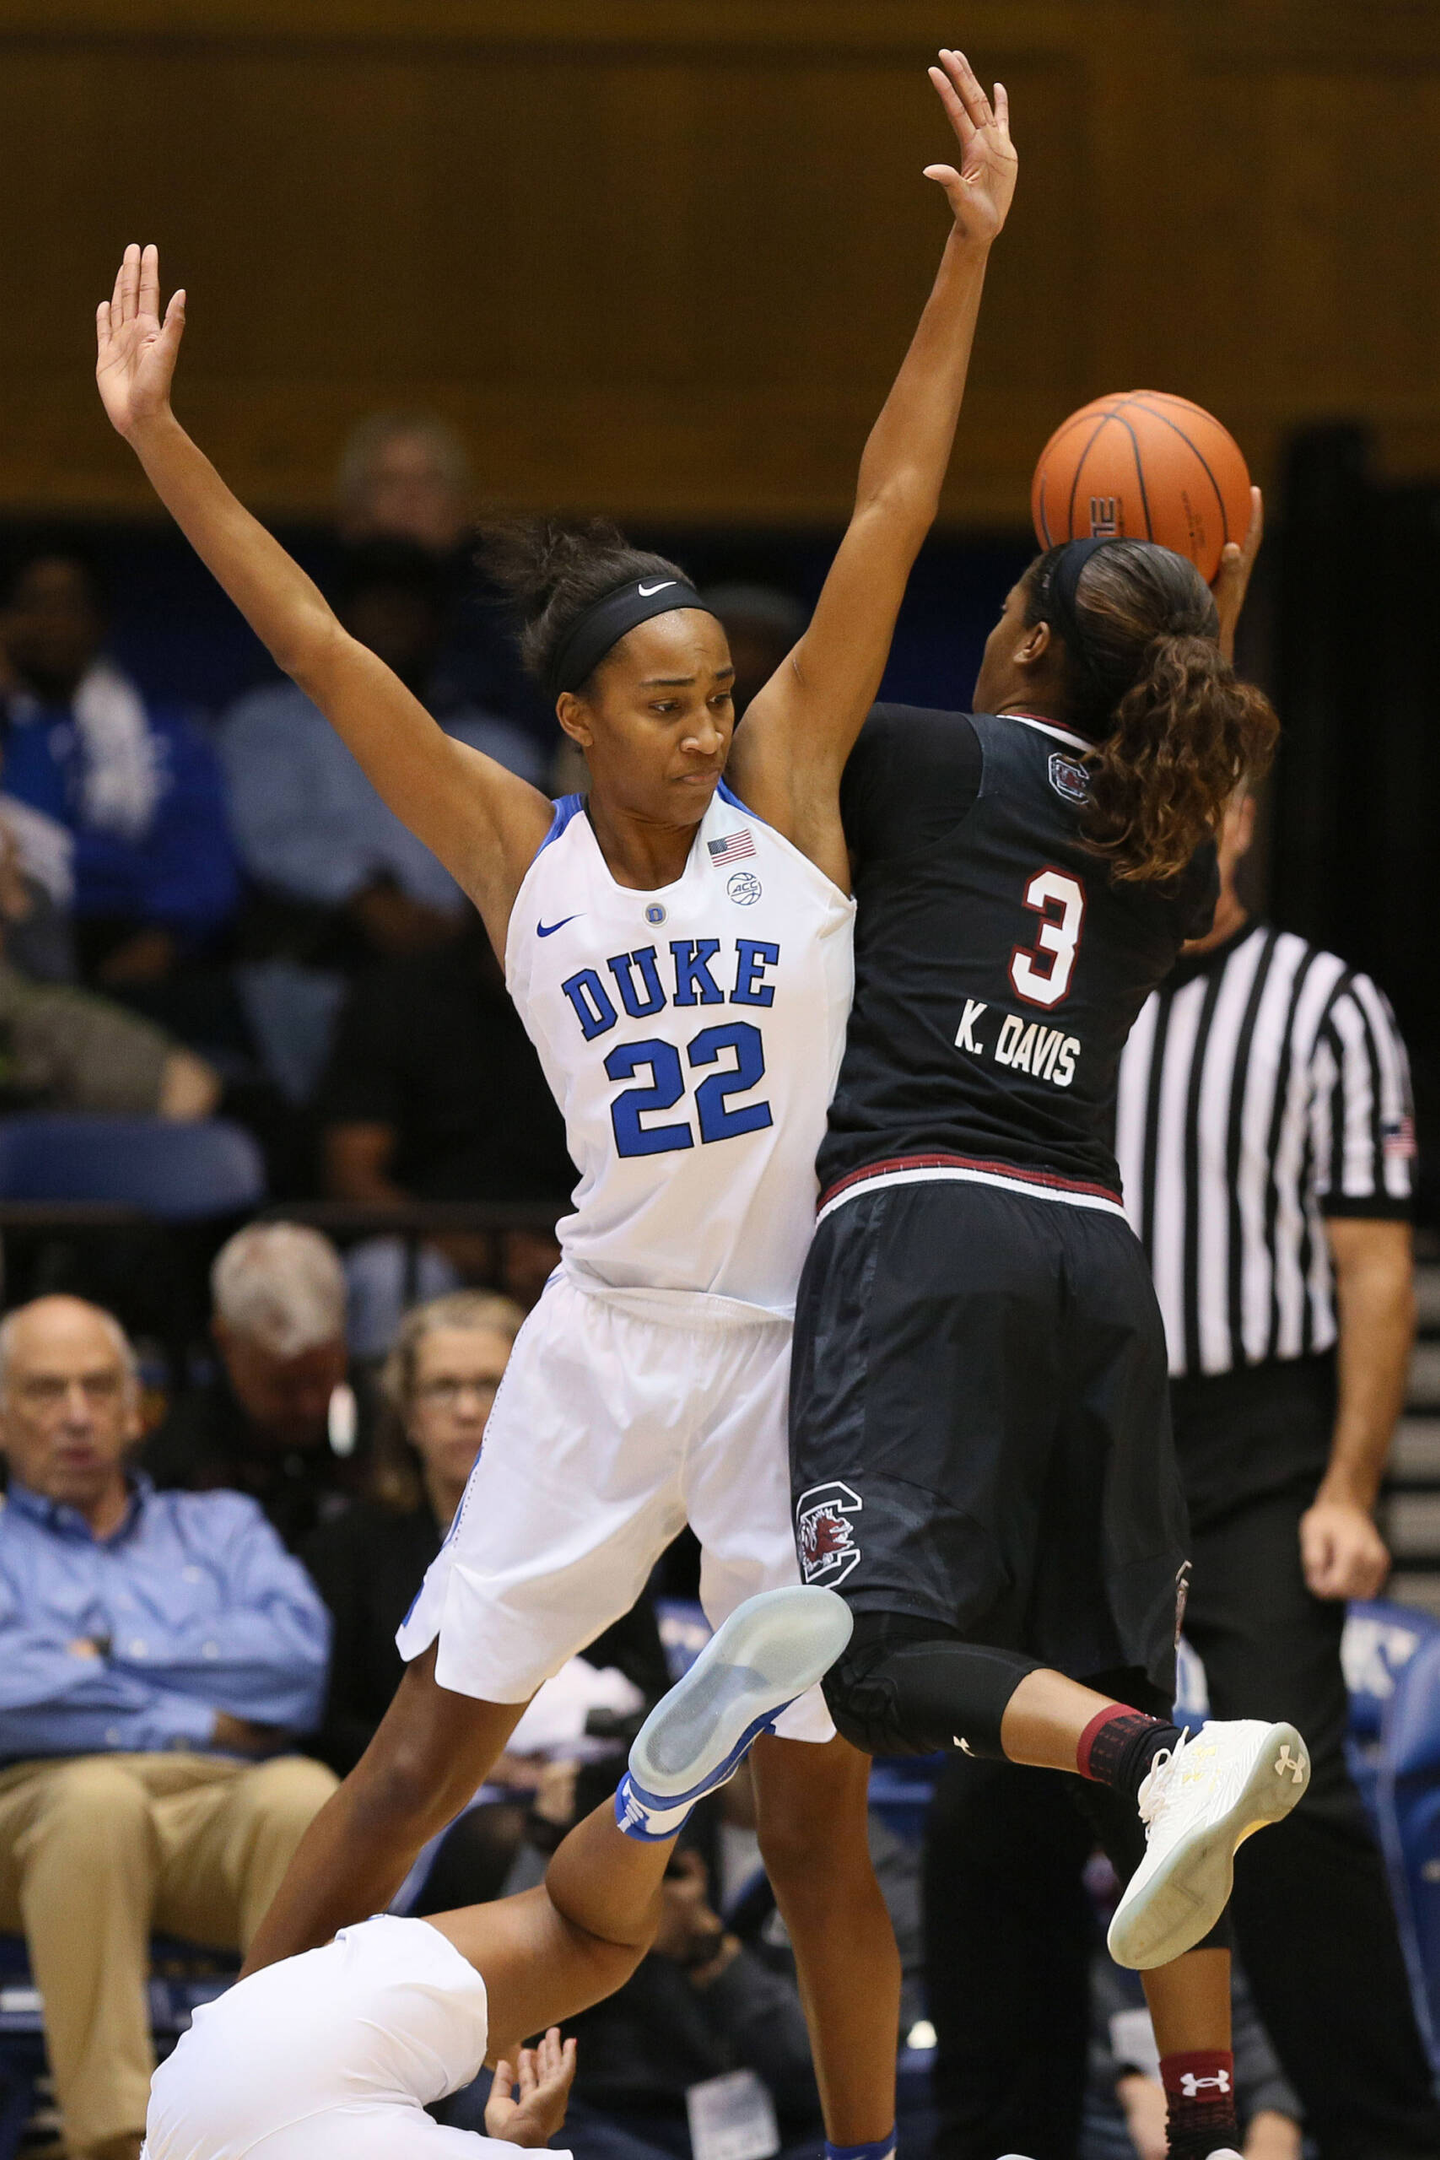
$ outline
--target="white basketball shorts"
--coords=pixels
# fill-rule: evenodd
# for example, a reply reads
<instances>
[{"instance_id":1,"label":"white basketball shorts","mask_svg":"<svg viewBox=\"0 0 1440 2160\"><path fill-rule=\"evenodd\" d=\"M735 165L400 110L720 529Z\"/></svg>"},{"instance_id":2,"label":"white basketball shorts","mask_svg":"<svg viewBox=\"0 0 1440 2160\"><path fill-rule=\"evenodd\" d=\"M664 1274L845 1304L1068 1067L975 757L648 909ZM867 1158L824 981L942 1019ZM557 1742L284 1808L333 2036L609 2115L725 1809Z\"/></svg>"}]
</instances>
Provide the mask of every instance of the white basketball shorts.
<instances>
[{"instance_id":1,"label":"white basketball shorts","mask_svg":"<svg viewBox=\"0 0 1440 2160\"><path fill-rule=\"evenodd\" d=\"M440 1638L435 1676L442 1686L489 1702L526 1702L543 1682L635 1604L657 1559L688 1520L702 1547L701 1600L713 1626L753 1593L800 1582L790 1514L787 1419L791 1324L742 1307L737 1325L729 1301L684 1293L596 1292L561 1273L554 1277L517 1338L462 1505L396 1640L407 1661ZM775 1729L785 1738L827 1741L834 1731L818 1687L785 1710Z\"/></svg>"},{"instance_id":2,"label":"white basketball shorts","mask_svg":"<svg viewBox=\"0 0 1440 2160\"><path fill-rule=\"evenodd\" d=\"M382 1916L343 1931L333 1942L255 1973L195 2014L193 2024L152 2080L145 2160L434 2160L483 2160L515 2149L488 2138L436 2124L424 2107L470 2083L482 2067L487 2041L486 1993L482 1977L444 1936L424 1921Z\"/></svg>"}]
</instances>

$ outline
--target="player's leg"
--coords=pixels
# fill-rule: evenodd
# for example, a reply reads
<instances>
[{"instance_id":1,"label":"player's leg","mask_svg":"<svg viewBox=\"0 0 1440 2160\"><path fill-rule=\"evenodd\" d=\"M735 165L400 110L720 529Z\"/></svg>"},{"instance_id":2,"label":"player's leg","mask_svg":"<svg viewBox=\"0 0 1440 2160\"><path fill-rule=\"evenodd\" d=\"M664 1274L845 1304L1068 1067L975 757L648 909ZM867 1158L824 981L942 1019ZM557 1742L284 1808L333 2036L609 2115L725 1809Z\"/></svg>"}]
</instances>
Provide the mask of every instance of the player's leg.
<instances>
[{"instance_id":1,"label":"player's leg","mask_svg":"<svg viewBox=\"0 0 1440 2160\"><path fill-rule=\"evenodd\" d=\"M817 1689L793 1705L754 1750L758 1834L765 1865L791 1940L831 2147L889 2146L895 2122L894 2088L900 1995L900 1965L892 1927L869 1857L867 1803L869 1759L839 1739ZM695 1345L695 1364L707 1366L709 1412L703 1438L687 1459L686 1510L703 1547L701 1599L713 1624L755 1590L799 1580L790 1516L786 1432L789 1373L789 1328L748 1329Z\"/></svg>"},{"instance_id":2,"label":"player's leg","mask_svg":"<svg viewBox=\"0 0 1440 2160\"><path fill-rule=\"evenodd\" d=\"M154 2084L149 2121L154 2160L205 2160L262 2145L280 2160L340 2160L345 2153L411 2155L478 2148L436 2128L413 2102L470 2081L485 2031L490 2057L514 2061L519 2042L613 1991L639 1963L658 1923L661 1881L677 1835L696 1801L731 1777L759 1732L818 1681L848 1639L851 1621L843 1602L828 1593L791 1586L750 1601L730 1616L692 1668L651 1712L630 1750L630 1767L614 1799L571 1832L551 1862L545 1886L520 1897L415 1921L385 1917L363 1924L306 1958L285 1961L235 1988L186 2035ZM399 2056L386 2045L397 2033L406 2039Z\"/></svg>"},{"instance_id":3,"label":"player's leg","mask_svg":"<svg viewBox=\"0 0 1440 2160\"><path fill-rule=\"evenodd\" d=\"M858 1615L854 1638L824 1689L839 1730L871 1752L930 1751L963 1744L974 1754L1078 1773L1118 1792L1152 1827L1151 1845L1118 1913L1111 1947L1123 1962L1148 1969L1194 1946L1225 1906L1234 1849L1250 1829L1285 1812L1303 1787L1304 1751L1291 1727L1213 1727L1188 1750L1174 1725L1067 1676L1125 1664L1155 1673L1172 1655L1183 1516L1169 1439L1163 1332L1141 1250L1122 1219L989 1188L922 1182L857 1196L820 1224L800 1289L791 1413L792 1478L806 1579L837 1585ZM1053 1504L1057 1479L1082 1503L1073 1522Z\"/></svg>"},{"instance_id":4,"label":"player's leg","mask_svg":"<svg viewBox=\"0 0 1440 2160\"><path fill-rule=\"evenodd\" d=\"M425 1842L453 1819L486 1776L538 1686L636 1601L656 1554L683 1522L670 1433L656 1430L633 1374L652 1375L653 1346L621 1339L626 1321L561 1279L549 1287L516 1342L461 1509L399 1636L410 1665L371 1746L309 1830L250 1951L247 1972L325 1941L341 1926L387 1906ZM685 1377L672 1368L650 1380L671 1419Z\"/></svg>"},{"instance_id":5,"label":"player's leg","mask_svg":"<svg viewBox=\"0 0 1440 2160\"><path fill-rule=\"evenodd\" d=\"M868 1832L869 1758L838 1736L823 1744L770 1737L757 1742L754 1759L758 1836L765 1865L794 1953L829 2140L833 2147L888 2143L893 2136L901 1974L893 1929L872 1865Z\"/></svg>"},{"instance_id":6,"label":"player's leg","mask_svg":"<svg viewBox=\"0 0 1440 2160\"><path fill-rule=\"evenodd\" d=\"M312 1821L250 1946L244 1969L247 1974L329 1940L341 1926L387 1908L424 1844L458 1814L484 1780L525 1708L524 1702L490 1703L441 1687L434 1676L438 1645L433 1645L407 1668L394 1698L363 1757Z\"/></svg>"},{"instance_id":7,"label":"player's leg","mask_svg":"<svg viewBox=\"0 0 1440 2160\"><path fill-rule=\"evenodd\" d=\"M849 1617L839 1599L797 1587L756 1597L733 1614L691 1669L652 1712L631 1748L629 1770L616 1794L568 1833L550 1862L542 1890L431 1918L486 1980L493 2056L614 1991L646 1953L660 1917L662 1878L679 1833L696 1801L731 1778L763 1727L827 1668L849 1634Z\"/></svg>"},{"instance_id":8,"label":"player's leg","mask_svg":"<svg viewBox=\"0 0 1440 2160\"><path fill-rule=\"evenodd\" d=\"M1181 1955L1143 1975L1167 2098L1170 2160L1201 2160L1239 2147L1231 2034L1231 1930L1228 1912L1222 1912L1207 1934ZM1078 1780L1070 1783L1070 1792L1110 1860L1124 1891L1148 1858L1145 1830L1135 1811L1115 1790ZM1164 1699L1141 1672L1130 1674L1124 1690L1152 1710L1162 1710Z\"/></svg>"}]
</instances>

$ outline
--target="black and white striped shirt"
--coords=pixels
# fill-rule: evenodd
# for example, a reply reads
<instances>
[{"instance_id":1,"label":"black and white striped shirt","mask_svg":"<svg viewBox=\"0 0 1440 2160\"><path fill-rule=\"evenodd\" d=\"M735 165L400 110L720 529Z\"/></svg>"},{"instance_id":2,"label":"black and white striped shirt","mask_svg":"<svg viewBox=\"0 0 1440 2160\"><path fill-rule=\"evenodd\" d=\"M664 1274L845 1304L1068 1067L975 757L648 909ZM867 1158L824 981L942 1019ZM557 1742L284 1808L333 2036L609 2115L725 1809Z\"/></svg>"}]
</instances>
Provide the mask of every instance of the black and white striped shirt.
<instances>
[{"instance_id":1,"label":"black and white striped shirt","mask_svg":"<svg viewBox=\"0 0 1440 2160\"><path fill-rule=\"evenodd\" d=\"M1147 1249L1166 1326L1172 1374L1213 1374L1269 1359L1291 1359L1329 1348L1337 1333L1326 1215L1405 1218L1410 1211L1415 1144L1406 1053L1389 1005L1371 980L1295 935L1248 923L1215 950L1183 961L1143 1008L1121 1059L1116 1143L1127 1212Z\"/></svg>"}]
</instances>

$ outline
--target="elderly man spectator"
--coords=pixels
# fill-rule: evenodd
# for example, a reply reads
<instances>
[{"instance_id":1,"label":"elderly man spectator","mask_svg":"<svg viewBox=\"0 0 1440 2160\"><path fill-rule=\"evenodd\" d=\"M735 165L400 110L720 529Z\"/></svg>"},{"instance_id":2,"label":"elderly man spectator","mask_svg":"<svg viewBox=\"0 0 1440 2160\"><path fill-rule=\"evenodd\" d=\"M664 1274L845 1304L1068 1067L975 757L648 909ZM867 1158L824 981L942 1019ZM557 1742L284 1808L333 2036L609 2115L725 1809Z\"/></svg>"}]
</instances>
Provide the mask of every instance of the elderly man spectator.
<instances>
[{"instance_id":1,"label":"elderly man spectator","mask_svg":"<svg viewBox=\"0 0 1440 2160\"><path fill-rule=\"evenodd\" d=\"M286 1738L317 1723L324 1687L329 1628L317 1593L251 1501L235 1493L161 1494L126 1465L141 1426L131 1346L110 1314L74 1298L50 1296L18 1309L0 1325L0 1440L10 1481L0 1527L0 1928L23 1928L44 2010L47 2045L70 2153L128 2160L138 2153L153 2062L147 2016L148 1937L156 1927L211 1946L245 1947L334 1777L318 1763L281 1752Z\"/></svg>"},{"instance_id":2,"label":"elderly man spectator","mask_svg":"<svg viewBox=\"0 0 1440 2160\"><path fill-rule=\"evenodd\" d=\"M207 740L181 711L145 700L133 682L103 657L108 608L95 568L80 550L58 546L35 549L12 566L0 592L0 641L12 680L5 764L6 793L72 836L75 916L84 972L110 989L138 990L164 982L228 920L239 900L238 874L226 816L222 772Z\"/></svg>"},{"instance_id":3,"label":"elderly man spectator","mask_svg":"<svg viewBox=\"0 0 1440 2160\"><path fill-rule=\"evenodd\" d=\"M203 1491L232 1487L257 1500L286 1544L293 1550L322 1522L344 1509L363 1460L357 1449L357 1398L347 1373L345 1278L336 1249L318 1232L289 1223L252 1224L227 1241L212 1266L212 1332L220 1364L208 1380L180 1397L145 1449L141 1461L159 1486Z\"/></svg>"}]
</instances>

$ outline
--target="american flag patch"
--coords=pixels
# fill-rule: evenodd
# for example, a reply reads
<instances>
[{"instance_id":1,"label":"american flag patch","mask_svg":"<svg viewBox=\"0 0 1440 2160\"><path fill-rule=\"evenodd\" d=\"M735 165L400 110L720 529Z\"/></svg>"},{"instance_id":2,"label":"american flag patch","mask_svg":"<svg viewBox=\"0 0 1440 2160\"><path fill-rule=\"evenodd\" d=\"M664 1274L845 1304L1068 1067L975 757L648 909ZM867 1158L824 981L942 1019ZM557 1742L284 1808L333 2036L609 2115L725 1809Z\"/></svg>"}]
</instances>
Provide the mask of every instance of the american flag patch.
<instances>
[{"instance_id":1,"label":"american flag patch","mask_svg":"<svg viewBox=\"0 0 1440 2160\"><path fill-rule=\"evenodd\" d=\"M750 830L746 828L707 843L708 852L713 866L720 869L745 858L753 857L756 851Z\"/></svg>"},{"instance_id":2,"label":"american flag patch","mask_svg":"<svg viewBox=\"0 0 1440 2160\"><path fill-rule=\"evenodd\" d=\"M1414 1122L1413 1117L1407 1115L1398 1120L1387 1122L1383 1134L1383 1147L1386 1158L1413 1158L1417 1151Z\"/></svg>"}]
</instances>

